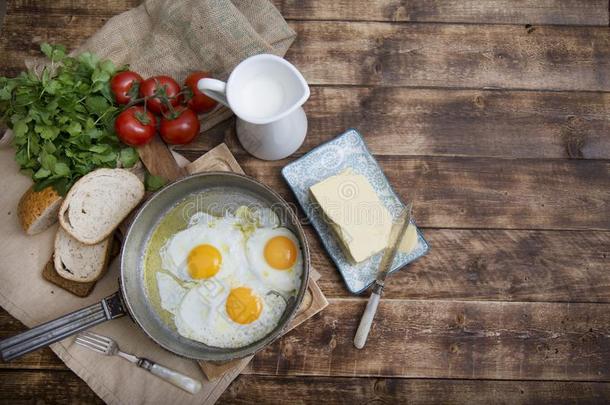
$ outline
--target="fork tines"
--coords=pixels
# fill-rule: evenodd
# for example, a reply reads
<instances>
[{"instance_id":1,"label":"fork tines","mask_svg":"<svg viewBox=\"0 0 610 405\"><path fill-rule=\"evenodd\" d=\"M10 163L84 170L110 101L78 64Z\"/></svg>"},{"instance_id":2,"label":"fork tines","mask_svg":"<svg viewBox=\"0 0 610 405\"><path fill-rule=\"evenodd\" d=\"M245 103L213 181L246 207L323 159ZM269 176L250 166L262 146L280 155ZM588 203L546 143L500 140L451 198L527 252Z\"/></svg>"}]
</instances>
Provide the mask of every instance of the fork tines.
<instances>
[{"instance_id":1,"label":"fork tines","mask_svg":"<svg viewBox=\"0 0 610 405\"><path fill-rule=\"evenodd\" d=\"M113 341L108 338L94 333L88 332L82 332L77 335L75 342L80 345L97 352L105 354L109 354Z\"/></svg>"}]
</instances>

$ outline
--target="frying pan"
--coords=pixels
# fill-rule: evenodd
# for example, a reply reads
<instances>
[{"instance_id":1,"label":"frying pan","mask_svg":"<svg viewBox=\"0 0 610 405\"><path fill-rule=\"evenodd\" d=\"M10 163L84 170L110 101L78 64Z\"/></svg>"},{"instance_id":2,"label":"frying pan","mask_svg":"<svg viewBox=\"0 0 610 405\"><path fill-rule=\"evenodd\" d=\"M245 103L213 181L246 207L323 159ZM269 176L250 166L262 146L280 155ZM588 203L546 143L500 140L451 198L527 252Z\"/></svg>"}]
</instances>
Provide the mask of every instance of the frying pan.
<instances>
[{"instance_id":1,"label":"frying pan","mask_svg":"<svg viewBox=\"0 0 610 405\"><path fill-rule=\"evenodd\" d=\"M99 302L38 326L0 342L0 353L3 360L8 361L77 333L98 324L127 314L151 339L164 348L178 355L193 359L218 362L223 362L252 355L266 346L280 336L295 314L306 292L310 259L308 245L298 219L288 204L273 190L250 177L230 172L206 172L185 177L167 186L155 194L142 205L126 233L121 249L119 291ZM279 217L281 225L291 230L300 242L303 258L303 270L298 293L287 300L287 306L277 326L262 339L240 348L222 348L214 347L182 337L159 317L148 298L144 278L144 263L145 251L151 235L159 221L174 207L189 196L196 194L196 206L192 206L192 213L203 210L212 214L219 215L227 210L232 211L242 205L271 208Z\"/></svg>"}]
</instances>

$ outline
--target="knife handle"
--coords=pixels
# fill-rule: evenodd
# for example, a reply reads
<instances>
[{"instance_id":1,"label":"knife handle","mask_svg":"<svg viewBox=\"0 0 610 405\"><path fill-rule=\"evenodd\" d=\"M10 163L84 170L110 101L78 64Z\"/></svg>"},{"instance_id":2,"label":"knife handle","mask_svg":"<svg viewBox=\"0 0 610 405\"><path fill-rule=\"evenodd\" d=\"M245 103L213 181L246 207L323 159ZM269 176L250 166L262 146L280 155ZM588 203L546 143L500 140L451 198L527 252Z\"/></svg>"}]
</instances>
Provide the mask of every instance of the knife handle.
<instances>
[{"instance_id":1,"label":"knife handle","mask_svg":"<svg viewBox=\"0 0 610 405\"><path fill-rule=\"evenodd\" d=\"M365 344L375 316L380 299L381 290L378 291L374 290L371 295L368 301L367 305L363 314L358 328L354 340L354 346L358 349L362 349Z\"/></svg>"}]
</instances>

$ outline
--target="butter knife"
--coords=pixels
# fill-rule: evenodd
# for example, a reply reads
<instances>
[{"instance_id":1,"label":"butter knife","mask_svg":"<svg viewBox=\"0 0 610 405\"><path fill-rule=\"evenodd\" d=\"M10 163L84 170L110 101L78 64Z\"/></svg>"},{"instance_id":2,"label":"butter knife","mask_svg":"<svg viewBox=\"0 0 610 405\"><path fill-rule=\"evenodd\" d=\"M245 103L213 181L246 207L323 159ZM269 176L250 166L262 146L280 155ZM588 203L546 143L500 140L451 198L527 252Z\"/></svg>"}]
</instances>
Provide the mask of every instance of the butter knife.
<instances>
[{"instance_id":1,"label":"butter knife","mask_svg":"<svg viewBox=\"0 0 610 405\"><path fill-rule=\"evenodd\" d=\"M397 252L402 239L409 224L411 217L412 203L409 203L401 212L397 220L392 226L389 238L388 244L381 259L377 276L369 299L365 310L360 321L354 340L354 346L359 349L363 348L366 342L378 306L385 282Z\"/></svg>"}]
</instances>

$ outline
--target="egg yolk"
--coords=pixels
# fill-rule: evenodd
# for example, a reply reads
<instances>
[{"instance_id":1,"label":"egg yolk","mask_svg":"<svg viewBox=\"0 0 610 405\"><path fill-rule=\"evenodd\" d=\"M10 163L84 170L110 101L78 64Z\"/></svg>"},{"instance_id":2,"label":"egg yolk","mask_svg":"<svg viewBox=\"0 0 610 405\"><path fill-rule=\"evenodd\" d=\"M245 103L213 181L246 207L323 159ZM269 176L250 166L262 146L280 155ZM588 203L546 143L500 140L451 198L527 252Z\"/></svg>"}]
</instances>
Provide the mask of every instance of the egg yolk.
<instances>
[{"instance_id":1,"label":"egg yolk","mask_svg":"<svg viewBox=\"0 0 610 405\"><path fill-rule=\"evenodd\" d=\"M187 264L189 273L193 279L206 279L214 276L220 269L222 261L222 256L219 250L213 246L208 244L201 244L192 249L189 254L187 260Z\"/></svg>"},{"instance_id":2,"label":"egg yolk","mask_svg":"<svg viewBox=\"0 0 610 405\"><path fill-rule=\"evenodd\" d=\"M258 319L262 311L262 303L259 297L253 293L252 289L247 287L239 287L231 290L226 301L226 310L230 319L239 324L248 324L253 322Z\"/></svg>"},{"instance_id":3,"label":"egg yolk","mask_svg":"<svg viewBox=\"0 0 610 405\"><path fill-rule=\"evenodd\" d=\"M277 270L287 270L293 266L297 257L297 248L294 242L286 236L277 236L268 240L264 249L264 256L267 263L273 268Z\"/></svg>"}]
</instances>

